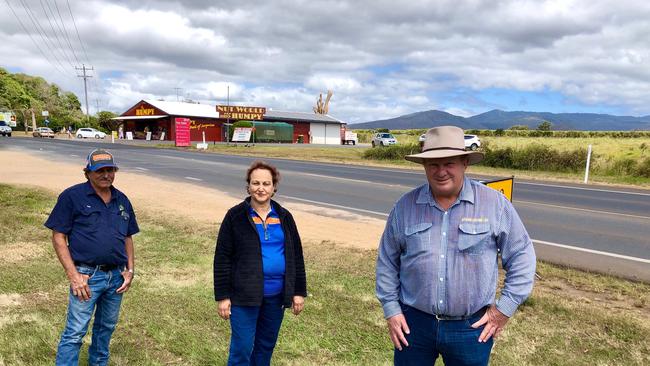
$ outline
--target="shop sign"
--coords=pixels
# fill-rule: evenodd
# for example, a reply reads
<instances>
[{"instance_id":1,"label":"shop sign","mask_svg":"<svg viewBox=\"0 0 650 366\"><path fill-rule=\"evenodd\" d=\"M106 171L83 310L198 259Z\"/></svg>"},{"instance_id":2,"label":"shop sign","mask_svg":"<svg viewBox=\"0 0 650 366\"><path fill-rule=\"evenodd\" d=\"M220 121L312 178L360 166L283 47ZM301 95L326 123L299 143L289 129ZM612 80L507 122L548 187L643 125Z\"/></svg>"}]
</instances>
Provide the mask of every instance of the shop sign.
<instances>
[{"instance_id":1,"label":"shop sign","mask_svg":"<svg viewBox=\"0 0 650 366\"><path fill-rule=\"evenodd\" d=\"M262 120L267 108L262 107L238 106L229 106L217 105L216 109L220 116L220 118L224 118L238 120Z\"/></svg>"},{"instance_id":2,"label":"shop sign","mask_svg":"<svg viewBox=\"0 0 650 366\"><path fill-rule=\"evenodd\" d=\"M142 104L139 108L135 110L135 115L138 116L152 116L156 113L155 112L154 108L145 108Z\"/></svg>"},{"instance_id":3,"label":"shop sign","mask_svg":"<svg viewBox=\"0 0 650 366\"><path fill-rule=\"evenodd\" d=\"M175 145L178 147L187 147L191 145L190 140L190 118L175 118Z\"/></svg>"},{"instance_id":4,"label":"shop sign","mask_svg":"<svg viewBox=\"0 0 650 366\"><path fill-rule=\"evenodd\" d=\"M232 142L249 142L251 137L252 131L253 129L249 127L237 127L239 128L235 128L233 133Z\"/></svg>"}]
</instances>

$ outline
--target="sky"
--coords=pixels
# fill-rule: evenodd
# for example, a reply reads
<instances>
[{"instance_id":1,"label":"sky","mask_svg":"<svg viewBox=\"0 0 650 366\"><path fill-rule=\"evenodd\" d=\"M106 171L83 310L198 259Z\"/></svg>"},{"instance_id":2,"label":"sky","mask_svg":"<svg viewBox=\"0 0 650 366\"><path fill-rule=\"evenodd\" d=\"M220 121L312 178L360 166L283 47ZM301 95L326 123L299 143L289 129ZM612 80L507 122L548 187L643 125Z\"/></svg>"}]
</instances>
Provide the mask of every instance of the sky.
<instances>
[{"instance_id":1,"label":"sky","mask_svg":"<svg viewBox=\"0 0 650 366\"><path fill-rule=\"evenodd\" d=\"M90 114L102 109L122 113L142 99L190 100L206 104L260 106L283 111L311 112L319 96L333 90L328 114L351 124L435 109L466 117L493 110L602 113L637 116L650 115L650 2L642 0L581 0L535 1L517 0L301 1L204 0L186 1L156 0L0 0L0 66L9 71L41 76L68 91L74 92L85 106L82 71L75 69L87 66Z\"/></svg>"}]
</instances>

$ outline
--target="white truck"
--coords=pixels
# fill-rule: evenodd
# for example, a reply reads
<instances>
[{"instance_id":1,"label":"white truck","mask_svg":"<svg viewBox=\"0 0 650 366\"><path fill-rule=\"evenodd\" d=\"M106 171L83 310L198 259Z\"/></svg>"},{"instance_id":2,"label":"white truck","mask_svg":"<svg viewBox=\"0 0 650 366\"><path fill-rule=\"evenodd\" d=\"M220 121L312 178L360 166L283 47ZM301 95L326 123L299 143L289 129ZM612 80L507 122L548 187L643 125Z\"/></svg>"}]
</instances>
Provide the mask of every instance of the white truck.
<instances>
[{"instance_id":1,"label":"white truck","mask_svg":"<svg viewBox=\"0 0 650 366\"><path fill-rule=\"evenodd\" d=\"M349 144L356 145L358 141L357 133L355 132L349 131L351 130L342 129L341 134L341 144L346 145L344 144Z\"/></svg>"}]
</instances>

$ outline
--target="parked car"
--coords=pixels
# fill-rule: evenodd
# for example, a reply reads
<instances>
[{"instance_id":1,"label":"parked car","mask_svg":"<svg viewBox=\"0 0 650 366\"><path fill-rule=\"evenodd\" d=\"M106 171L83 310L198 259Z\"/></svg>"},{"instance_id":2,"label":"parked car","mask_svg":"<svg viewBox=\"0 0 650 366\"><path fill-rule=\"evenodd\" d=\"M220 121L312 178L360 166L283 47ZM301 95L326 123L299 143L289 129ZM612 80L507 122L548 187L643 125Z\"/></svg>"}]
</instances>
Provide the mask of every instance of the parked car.
<instances>
[{"instance_id":1,"label":"parked car","mask_svg":"<svg viewBox=\"0 0 650 366\"><path fill-rule=\"evenodd\" d=\"M395 137L390 133L376 133L373 137L372 142L371 140L372 147L379 146L386 146L393 145L397 144L397 141Z\"/></svg>"},{"instance_id":2,"label":"parked car","mask_svg":"<svg viewBox=\"0 0 650 366\"><path fill-rule=\"evenodd\" d=\"M480 138L476 135L464 135L464 137L465 149L472 150L477 150L481 145ZM424 143L426 134L423 134L418 138L420 147L422 147Z\"/></svg>"},{"instance_id":3,"label":"parked car","mask_svg":"<svg viewBox=\"0 0 650 366\"><path fill-rule=\"evenodd\" d=\"M9 127L5 121L0 121L0 135L4 136L8 136L11 137L12 131L11 127Z\"/></svg>"},{"instance_id":4,"label":"parked car","mask_svg":"<svg viewBox=\"0 0 650 366\"><path fill-rule=\"evenodd\" d=\"M78 138L89 138L104 139L107 135L103 132L93 128L80 128L76 131L75 136Z\"/></svg>"},{"instance_id":5,"label":"parked car","mask_svg":"<svg viewBox=\"0 0 650 366\"><path fill-rule=\"evenodd\" d=\"M481 146L481 142L478 136L476 135L464 135L465 148L471 150L476 150Z\"/></svg>"},{"instance_id":6,"label":"parked car","mask_svg":"<svg viewBox=\"0 0 650 366\"><path fill-rule=\"evenodd\" d=\"M53 130L47 127L38 127L33 133L33 137L40 137L42 138L47 137L54 138L55 136Z\"/></svg>"}]
</instances>

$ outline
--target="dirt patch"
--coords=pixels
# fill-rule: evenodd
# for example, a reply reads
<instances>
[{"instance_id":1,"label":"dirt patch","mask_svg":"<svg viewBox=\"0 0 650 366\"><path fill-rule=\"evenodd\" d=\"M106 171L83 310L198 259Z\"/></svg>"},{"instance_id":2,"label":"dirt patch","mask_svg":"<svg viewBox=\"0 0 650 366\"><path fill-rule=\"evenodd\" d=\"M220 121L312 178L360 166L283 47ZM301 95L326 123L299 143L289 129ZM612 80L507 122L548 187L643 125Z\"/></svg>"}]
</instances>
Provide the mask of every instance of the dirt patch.
<instances>
[{"instance_id":1,"label":"dirt patch","mask_svg":"<svg viewBox=\"0 0 650 366\"><path fill-rule=\"evenodd\" d=\"M222 219L228 209L241 201L244 197L233 197L219 190L206 188L187 183L173 182L141 174L121 171L116 174L115 186L128 195L137 211L145 211L153 213L163 211L205 222L213 223ZM292 203L285 206L291 211L296 221L303 240L321 241L326 240L345 246L366 249L376 249L386 221L353 214L339 210L327 209L309 205ZM65 188L85 180L82 171L83 162L80 158L79 165L49 161L20 151L3 150L0 156L0 164L3 168L0 178L0 183L37 186L59 193Z\"/></svg>"},{"instance_id":2,"label":"dirt patch","mask_svg":"<svg viewBox=\"0 0 650 366\"><path fill-rule=\"evenodd\" d=\"M39 257L46 253L45 249L40 245L32 243L28 243L22 242L0 247L0 262L9 263L17 263L22 261Z\"/></svg>"},{"instance_id":3,"label":"dirt patch","mask_svg":"<svg viewBox=\"0 0 650 366\"><path fill-rule=\"evenodd\" d=\"M22 301L22 296L19 294L0 294L0 307L6 307L17 306L21 305Z\"/></svg>"}]
</instances>

